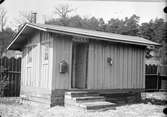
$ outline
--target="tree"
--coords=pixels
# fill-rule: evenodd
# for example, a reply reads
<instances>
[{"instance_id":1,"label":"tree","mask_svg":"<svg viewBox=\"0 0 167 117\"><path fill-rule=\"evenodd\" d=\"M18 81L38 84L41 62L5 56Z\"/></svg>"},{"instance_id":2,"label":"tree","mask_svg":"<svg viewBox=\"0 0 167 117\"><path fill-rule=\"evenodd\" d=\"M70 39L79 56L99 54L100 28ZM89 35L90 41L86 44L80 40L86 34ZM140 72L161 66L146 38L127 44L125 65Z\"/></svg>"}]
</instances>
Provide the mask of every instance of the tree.
<instances>
[{"instance_id":1,"label":"tree","mask_svg":"<svg viewBox=\"0 0 167 117\"><path fill-rule=\"evenodd\" d=\"M139 26L138 21L139 21L139 17L135 15L133 15L129 18L127 17L123 20L124 19L120 19L116 18L118 19L111 18L108 22L106 29L107 32L117 33L119 34L130 35L134 36L138 35Z\"/></svg>"},{"instance_id":2,"label":"tree","mask_svg":"<svg viewBox=\"0 0 167 117\"><path fill-rule=\"evenodd\" d=\"M31 18L32 11L25 11L23 12L24 11L20 12L21 17L22 15L22 20L25 22L32 22L32 16Z\"/></svg>"},{"instance_id":3,"label":"tree","mask_svg":"<svg viewBox=\"0 0 167 117\"><path fill-rule=\"evenodd\" d=\"M11 28L8 27L4 29L3 32L0 32L0 57L3 53L4 52L6 51L6 47L8 46L11 41L13 36L15 33Z\"/></svg>"},{"instance_id":4,"label":"tree","mask_svg":"<svg viewBox=\"0 0 167 117\"><path fill-rule=\"evenodd\" d=\"M7 13L6 9L5 9L2 7L0 7L0 22L1 30L3 33L4 27L6 24L6 13Z\"/></svg>"},{"instance_id":5,"label":"tree","mask_svg":"<svg viewBox=\"0 0 167 117\"><path fill-rule=\"evenodd\" d=\"M151 20L147 23L142 23L139 29L139 32L140 36L153 41L160 43L162 45L158 50L157 48L153 51L156 52L157 56L158 54L159 56L161 60L160 60L162 64L167 64L167 27L166 29L167 25L167 21L166 23L163 19L154 19L156 20Z\"/></svg>"},{"instance_id":6,"label":"tree","mask_svg":"<svg viewBox=\"0 0 167 117\"><path fill-rule=\"evenodd\" d=\"M68 4L63 4L61 5L57 6L59 7L55 7L55 9L54 13L56 14L61 18L67 18L72 11L74 11L74 9L70 8Z\"/></svg>"},{"instance_id":7,"label":"tree","mask_svg":"<svg viewBox=\"0 0 167 117\"><path fill-rule=\"evenodd\" d=\"M36 12L30 11L21 11L20 13L19 11L19 16L20 16L17 20L16 18L17 25L20 26L26 23L32 23L33 22L33 18L32 14Z\"/></svg>"},{"instance_id":8,"label":"tree","mask_svg":"<svg viewBox=\"0 0 167 117\"><path fill-rule=\"evenodd\" d=\"M88 19L88 29L97 30L99 29L99 23L98 19L94 18L96 17L90 17L92 18Z\"/></svg>"},{"instance_id":9,"label":"tree","mask_svg":"<svg viewBox=\"0 0 167 117\"><path fill-rule=\"evenodd\" d=\"M69 19L69 25L67 26L76 27L82 27L82 18L78 15L74 16Z\"/></svg>"},{"instance_id":10,"label":"tree","mask_svg":"<svg viewBox=\"0 0 167 117\"><path fill-rule=\"evenodd\" d=\"M167 64L167 22L166 22L162 19L160 19L150 20L150 22L139 24L139 17L135 15L133 15L130 17L128 18L127 16L125 19L111 18L106 24L102 18L98 19L94 17L88 18L82 18L78 15L70 17L68 17L62 18L64 17L50 20L45 23L49 24L53 24L66 26L82 28L87 29L102 31L106 32L110 32L120 34L136 36L140 36L145 38L159 43L163 45L162 46L159 50L159 48L157 48L153 51L156 52L158 56L156 57L161 57L161 63L163 64ZM149 52L150 51L146 52L149 53ZM146 56L149 57L151 56Z\"/></svg>"},{"instance_id":11,"label":"tree","mask_svg":"<svg viewBox=\"0 0 167 117\"><path fill-rule=\"evenodd\" d=\"M106 27L106 25L103 19L104 18L100 18L99 20L98 29L96 30L101 31L105 31Z\"/></svg>"},{"instance_id":12,"label":"tree","mask_svg":"<svg viewBox=\"0 0 167 117\"><path fill-rule=\"evenodd\" d=\"M139 24L138 24L140 17L136 16L137 15L133 15L129 18L126 17L124 23L124 28L125 28L123 33L122 34L128 35L137 36L139 31Z\"/></svg>"},{"instance_id":13,"label":"tree","mask_svg":"<svg viewBox=\"0 0 167 117\"><path fill-rule=\"evenodd\" d=\"M69 26L69 14L75 10L71 8L70 9L69 5L65 4L62 4L56 7L55 8L54 14L59 16L60 17L55 19L53 18L47 21L45 21L45 24L52 24L56 25Z\"/></svg>"},{"instance_id":14,"label":"tree","mask_svg":"<svg viewBox=\"0 0 167 117\"><path fill-rule=\"evenodd\" d=\"M105 30L108 32L116 33L121 34L122 34L122 33L124 30L124 21L123 20L111 18L108 22Z\"/></svg>"},{"instance_id":15,"label":"tree","mask_svg":"<svg viewBox=\"0 0 167 117\"><path fill-rule=\"evenodd\" d=\"M156 19L154 20L150 20L150 22L146 23L142 23L139 30L140 35L143 37L156 42L161 43L161 42L166 40L166 32L167 28L166 30L167 23L162 19Z\"/></svg>"}]
</instances>

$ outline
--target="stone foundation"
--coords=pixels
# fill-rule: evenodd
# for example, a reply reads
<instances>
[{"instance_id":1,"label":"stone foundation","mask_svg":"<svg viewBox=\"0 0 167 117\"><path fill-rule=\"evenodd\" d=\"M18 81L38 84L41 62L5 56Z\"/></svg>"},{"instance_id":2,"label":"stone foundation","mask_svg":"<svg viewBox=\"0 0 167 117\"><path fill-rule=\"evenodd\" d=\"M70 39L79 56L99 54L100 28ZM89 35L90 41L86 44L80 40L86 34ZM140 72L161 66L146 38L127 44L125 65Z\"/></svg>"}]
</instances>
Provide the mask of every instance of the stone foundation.
<instances>
[{"instance_id":1,"label":"stone foundation","mask_svg":"<svg viewBox=\"0 0 167 117\"><path fill-rule=\"evenodd\" d=\"M63 89L54 89L56 90L52 90L51 101L51 107L55 106L56 105L64 106L64 98L65 90Z\"/></svg>"},{"instance_id":2,"label":"stone foundation","mask_svg":"<svg viewBox=\"0 0 167 117\"><path fill-rule=\"evenodd\" d=\"M70 90L60 89L48 90L39 88L25 87L27 88L23 87L21 91L21 97L24 103L25 102L30 101L27 103L31 103L33 102L46 105L50 107L56 106L57 105L64 106L64 100L65 92L68 91L76 91L74 90ZM131 90L114 90L112 89L108 90L102 89L104 90L85 90L86 91L91 92L95 92L100 95L103 96L105 96L106 101L113 102L113 103L116 102L127 104L128 103L135 103L140 102L141 99L140 90L136 90L136 93L134 89L133 93ZM80 91L79 90L75 90L78 91ZM85 91L83 90L81 90L81 91Z\"/></svg>"},{"instance_id":3,"label":"stone foundation","mask_svg":"<svg viewBox=\"0 0 167 117\"><path fill-rule=\"evenodd\" d=\"M50 107L51 103L51 91L47 89L32 87L23 87L22 85L21 90L20 96L21 100L22 103L39 105L44 105Z\"/></svg>"},{"instance_id":4,"label":"stone foundation","mask_svg":"<svg viewBox=\"0 0 167 117\"><path fill-rule=\"evenodd\" d=\"M121 105L128 104L137 103L141 102L141 93L139 92L132 92L128 93L120 93L106 94L99 94L105 97L106 101L113 102L113 103L117 103L119 105L120 104Z\"/></svg>"}]
</instances>

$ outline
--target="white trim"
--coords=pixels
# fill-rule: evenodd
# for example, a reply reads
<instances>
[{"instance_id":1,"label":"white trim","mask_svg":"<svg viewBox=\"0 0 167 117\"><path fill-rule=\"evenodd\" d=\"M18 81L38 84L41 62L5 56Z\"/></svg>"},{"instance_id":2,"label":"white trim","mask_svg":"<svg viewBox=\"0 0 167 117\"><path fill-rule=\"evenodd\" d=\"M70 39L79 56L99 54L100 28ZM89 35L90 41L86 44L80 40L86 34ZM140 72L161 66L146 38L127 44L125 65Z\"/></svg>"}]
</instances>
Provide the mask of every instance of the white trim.
<instances>
[{"instance_id":1,"label":"white trim","mask_svg":"<svg viewBox=\"0 0 167 117\"><path fill-rule=\"evenodd\" d=\"M50 29L47 31L54 33L67 34L67 35L80 36L86 38L90 38L88 39L94 38L94 40L101 40L102 38L103 37L99 37L88 35L80 34L69 32L54 30L50 30ZM143 46L154 45L152 44L144 43L140 42L128 41L119 40L112 38L114 39L103 38L103 41L115 42L119 43L130 44ZM155 46L160 46L158 44Z\"/></svg>"},{"instance_id":2,"label":"white trim","mask_svg":"<svg viewBox=\"0 0 167 117\"><path fill-rule=\"evenodd\" d=\"M15 42L18 37L22 32L25 28L26 26L25 24L23 27L19 32L12 42L11 42L7 48L7 51L9 49L11 45Z\"/></svg>"},{"instance_id":3,"label":"white trim","mask_svg":"<svg viewBox=\"0 0 167 117\"><path fill-rule=\"evenodd\" d=\"M29 26L36 29L44 31L48 31L46 29L38 26L36 26L32 24L26 24Z\"/></svg>"}]
</instances>

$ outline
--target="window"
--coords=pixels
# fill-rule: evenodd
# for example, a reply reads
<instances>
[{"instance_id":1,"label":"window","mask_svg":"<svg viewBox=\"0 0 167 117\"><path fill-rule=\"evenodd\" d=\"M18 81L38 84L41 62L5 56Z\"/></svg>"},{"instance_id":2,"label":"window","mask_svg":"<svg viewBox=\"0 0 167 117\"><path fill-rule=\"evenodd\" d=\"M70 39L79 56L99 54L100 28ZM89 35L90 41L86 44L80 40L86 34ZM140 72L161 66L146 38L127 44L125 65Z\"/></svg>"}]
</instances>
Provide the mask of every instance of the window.
<instances>
[{"instance_id":1,"label":"window","mask_svg":"<svg viewBox=\"0 0 167 117\"><path fill-rule=\"evenodd\" d=\"M49 44L47 43L43 44L42 45L42 59L44 62L48 61L49 57Z\"/></svg>"},{"instance_id":2,"label":"window","mask_svg":"<svg viewBox=\"0 0 167 117\"><path fill-rule=\"evenodd\" d=\"M48 60L49 47L48 44L47 44L44 49L45 49L44 52L44 60Z\"/></svg>"}]
</instances>

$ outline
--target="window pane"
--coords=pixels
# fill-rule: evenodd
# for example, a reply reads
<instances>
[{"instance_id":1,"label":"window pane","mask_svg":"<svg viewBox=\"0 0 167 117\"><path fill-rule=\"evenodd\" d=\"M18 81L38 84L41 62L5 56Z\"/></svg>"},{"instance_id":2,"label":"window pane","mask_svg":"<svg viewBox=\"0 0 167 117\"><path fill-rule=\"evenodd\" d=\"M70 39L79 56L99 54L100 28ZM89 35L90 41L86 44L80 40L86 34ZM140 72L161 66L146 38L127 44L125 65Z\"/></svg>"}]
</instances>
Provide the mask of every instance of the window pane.
<instances>
[{"instance_id":1,"label":"window pane","mask_svg":"<svg viewBox=\"0 0 167 117\"><path fill-rule=\"evenodd\" d=\"M44 61L48 61L49 57L49 45L50 44L46 43L42 45L42 60Z\"/></svg>"},{"instance_id":2,"label":"window pane","mask_svg":"<svg viewBox=\"0 0 167 117\"><path fill-rule=\"evenodd\" d=\"M44 60L48 60L49 47L48 44L45 46L45 51Z\"/></svg>"}]
</instances>

